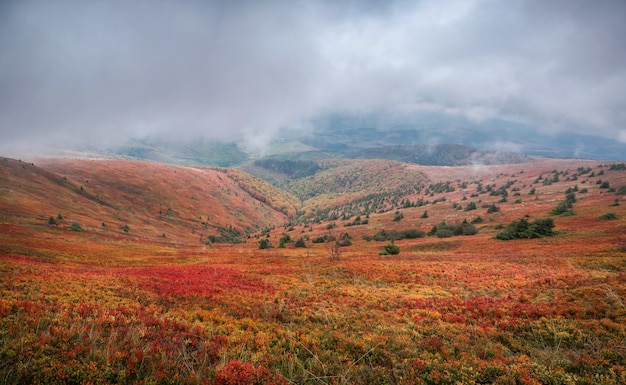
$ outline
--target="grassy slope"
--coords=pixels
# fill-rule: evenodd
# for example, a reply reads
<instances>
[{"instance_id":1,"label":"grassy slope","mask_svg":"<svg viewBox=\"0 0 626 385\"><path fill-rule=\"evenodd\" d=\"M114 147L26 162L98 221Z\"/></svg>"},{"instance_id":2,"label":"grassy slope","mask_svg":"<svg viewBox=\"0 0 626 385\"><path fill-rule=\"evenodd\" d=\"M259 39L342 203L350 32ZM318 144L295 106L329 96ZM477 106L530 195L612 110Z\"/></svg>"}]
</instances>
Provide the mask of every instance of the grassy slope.
<instances>
[{"instance_id":1,"label":"grassy slope","mask_svg":"<svg viewBox=\"0 0 626 385\"><path fill-rule=\"evenodd\" d=\"M271 207L290 217L294 217L301 204L297 198L288 192L281 190L245 172L235 169L224 170L230 178L236 182L238 186L260 201L266 203Z\"/></svg>"},{"instance_id":2,"label":"grassy slope","mask_svg":"<svg viewBox=\"0 0 626 385\"><path fill-rule=\"evenodd\" d=\"M617 188L626 184L626 171L610 171L599 163L582 161L547 161L521 165L478 168L405 167L418 175L427 175L431 183L450 181L454 192L409 195L412 200L446 198L445 202L401 210L405 219L393 222L394 212L372 213L368 225L344 227L350 220L337 220L333 232L350 232L354 245L341 248L339 261L331 262L327 245L307 242L308 248L258 250L254 239L246 244L205 247L195 244L195 235L188 236L194 194L204 202L247 196L222 172L138 163L57 161L40 168L4 159L1 191L0 272L0 372L8 383L88 381L96 383L130 382L143 380L200 383L204 380L275 382L316 383L427 383L614 384L626 381L626 307L626 236L626 200L595 183L600 179ZM578 193L573 216L555 217L557 237L503 242L493 239L497 226L525 216L544 218L563 197L566 188L589 188L587 193ZM385 229L429 228L444 219L451 222L483 216L476 236L440 239L433 237L396 241L402 252L396 256L377 256L385 242L367 242L361 237ZM154 211L168 198L180 223L182 243L164 242L153 235L156 229L139 230L153 222ZM328 233L327 223L276 229L268 235L275 246L282 235L317 237ZM513 180L507 202L498 203L501 212L490 214L480 205L498 202L502 197L476 193L477 182L499 187ZM88 231L75 233L44 224L61 207L68 223L78 217ZM96 228L104 214L132 221L130 239L116 228L106 232ZM553 184L534 183L538 176L551 177L553 170L570 171ZM452 208L453 203L464 205L475 200L479 209L466 212ZM617 213L617 221L601 221L596 218L609 211ZM215 188L204 190L194 181L211 179ZM161 186L158 200L145 192L151 186ZM575 172L580 166L591 167L597 176ZM66 175L70 188L49 181ZM230 210L219 217L224 225L231 217ZM145 181L131 180L139 174ZM132 236L136 227L142 236ZM420 218L425 209L430 217Z\"/></svg>"},{"instance_id":3,"label":"grassy slope","mask_svg":"<svg viewBox=\"0 0 626 385\"><path fill-rule=\"evenodd\" d=\"M574 206L575 213L584 210L585 216L555 217L557 225L575 223L582 220L597 225L595 218L607 212L620 210L621 206L611 207L616 198L622 202L625 196L618 196L598 187L597 180L607 181L615 188L626 185L626 173L622 171L610 171L597 161L547 160L525 164L505 166L479 166L448 167L404 165L402 169L422 177L418 180L428 186L440 182L450 181L454 191L450 192L427 194L425 188L418 194L401 195L397 202L405 198L414 202L420 199L432 201L445 198L445 202L431 203L421 207L403 208L399 205L379 214L372 214L368 225L348 227L344 228L360 238L364 234L372 234L382 229L394 229L398 230L416 228L427 231L434 225L444 220L452 223L481 216L484 220L478 227L483 232L492 235L497 231L495 227L526 216L530 218L547 217L554 206L565 198L565 191L577 185L579 189L588 188L588 193L577 193L578 202ZM549 185L544 185L542 181L535 182L540 175L547 179L552 178L554 170L568 172L570 177L577 175L576 169L591 167L596 174L605 169L605 175L591 177L587 174L577 176L577 180L565 180L569 177L560 175L560 181ZM490 195L486 190L487 185L494 186L493 191L512 181L516 181L508 188L507 202L500 203L502 197ZM484 206L494 204L501 208L499 212L489 214ZM403 213L404 219L398 222L393 221L396 209ZM472 202L478 206L476 210L466 211L462 209ZM334 221L341 228L354 219ZM477 194L477 182L482 184L485 192ZM618 222L608 222L608 228L614 228ZM313 228L325 229L327 223L323 223ZM428 211L428 218L421 218L424 211ZM384 183L386 174L378 179ZM461 209L453 209L453 204L459 205ZM606 227L607 222L597 222ZM519 189L517 197L513 189ZM534 187L535 194L529 195ZM467 187L462 188L463 181ZM382 184L374 184L375 188ZM321 178L322 182L328 178Z\"/></svg>"},{"instance_id":4,"label":"grassy slope","mask_svg":"<svg viewBox=\"0 0 626 385\"><path fill-rule=\"evenodd\" d=\"M73 160L49 159L40 161L36 166L3 158L0 162L4 189L0 197L5 217L20 216L33 226L46 226L49 217L60 213L63 219L57 227L62 230L75 221L88 231L105 236L122 236L121 226L128 225L131 230L125 236L147 238L161 237L165 233L168 241L185 242L197 242L201 236L218 235L221 228L232 227L242 232L287 221L283 213L278 212L249 194L223 170L164 165L156 163L109 160ZM258 185L264 187L270 195L273 188L258 180Z\"/></svg>"},{"instance_id":5,"label":"grassy slope","mask_svg":"<svg viewBox=\"0 0 626 385\"><path fill-rule=\"evenodd\" d=\"M290 182L286 188L303 201L304 207L307 211L322 208L337 207L348 204L353 201L371 194L377 194L391 196L402 196L414 188L427 183L426 179L420 171L416 171L410 166L396 161L380 160L328 160L321 163L325 170L311 176Z\"/></svg>"}]
</instances>

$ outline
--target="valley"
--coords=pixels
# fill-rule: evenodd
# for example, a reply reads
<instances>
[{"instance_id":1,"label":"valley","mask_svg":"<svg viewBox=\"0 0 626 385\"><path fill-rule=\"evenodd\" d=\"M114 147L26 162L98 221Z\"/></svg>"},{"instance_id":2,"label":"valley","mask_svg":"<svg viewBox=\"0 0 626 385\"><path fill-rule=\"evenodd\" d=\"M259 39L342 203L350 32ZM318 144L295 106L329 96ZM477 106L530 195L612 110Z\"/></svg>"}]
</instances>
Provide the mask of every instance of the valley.
<instances>
[{"instance_id":1,"label":"valley","mask_svg":"<svg viewBox=\"0 0 626 385\"><path fill-rule=\"evenodd\" d=\"M289 161L285 159L233 168L196 165L185 166L124 159L43 158L30 162L0 157L0 377L4 383L281 384L626 384L626 167L620 162L519 157L511 164L420 165L401 159L361 159L355 158ZM532 225L544 220L554 226L547 229Z\"/></svg>"}]
</instances>

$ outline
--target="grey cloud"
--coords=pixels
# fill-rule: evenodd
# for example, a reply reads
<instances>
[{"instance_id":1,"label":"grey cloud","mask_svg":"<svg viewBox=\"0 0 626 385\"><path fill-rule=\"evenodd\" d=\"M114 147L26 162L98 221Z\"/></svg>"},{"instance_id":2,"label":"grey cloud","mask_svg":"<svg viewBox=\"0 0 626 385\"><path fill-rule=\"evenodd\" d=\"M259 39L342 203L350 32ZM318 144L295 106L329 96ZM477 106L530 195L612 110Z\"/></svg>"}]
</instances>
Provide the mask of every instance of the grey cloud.
<instances>
[{"instance_id":1,"label":"grey cloud","mask_svg":"<svg viewBox=\"0 0 626 385\"><path fill-rule=\"evenodd\" d=\"M267 128L285 123L296 103L298 93L311 79L306 61L311 57L308 45L299 45L302 27L289 12L258 8L230 9L211 3L171 3L157 2L134 2L128 7L125 3L57 2L53 6L30 2L31 7L16 7L13 18L13 29L2 35L12 38L3 41L3 91L0 95L3 128L16 127L28 133L39 133L48 130L71 134L84 134L96 138L145 131L176 130L182 133L205 132L209 135L227 136L258 127Z\"/></svg>"},{"instance_id":2,"label":"grey cloud","mask_svg":"<svg viewBox=\"0 0 626 385\"><path fill-rule=\"evenodd\" d=\"M246 137L259 146L286 127L308 127L309 120L336 111L368 111L380 109L393 112L439 111L445 114L460 114L474 120L500 118L522 121L549 131L593 132L617 139L625 137L626 50L624 46L626 6L623 1L427 1L357 2L305 1L235 2L167 1L32 1L4 1L0 7L0 142L55 136L89 140L110 140L161 133L183 137L199 134L218 139Z\"/></svg>"}]
</instances>

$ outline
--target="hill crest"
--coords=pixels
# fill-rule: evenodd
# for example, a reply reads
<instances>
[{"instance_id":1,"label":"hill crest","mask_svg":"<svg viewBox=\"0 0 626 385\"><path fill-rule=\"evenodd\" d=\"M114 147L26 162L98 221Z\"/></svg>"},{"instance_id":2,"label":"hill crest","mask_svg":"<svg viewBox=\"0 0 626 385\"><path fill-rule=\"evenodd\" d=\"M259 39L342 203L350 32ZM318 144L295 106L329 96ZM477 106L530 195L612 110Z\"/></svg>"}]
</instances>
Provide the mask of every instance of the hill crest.
<instances>
[{"instance_id":1,"label":"hill crest","mask_svg":"<svg viewBox=\"0 0 626 385\"><path fill-rule=\"evenodd\" d=\"M36 165L6 158L0 158L0 175L4 185L0 197L0 205L3 209L5 219L15 216L26 218L34 225L45 225L50 217L61 217L64 225L76 222L103 235L121 235L147 237L170 237L188 242L195 238L205 242L216 237L238 238L261 227L276 225L287 221L287 214L294 212L292 198L283 213L272 206L278 206L282 199L289 199L288 195L263 181L250 177L244 185L232 170L167 165L149 162L118 160L40 159ZM255 189L275 198L259 200L259 194L254 193ZM125 226L131 230L125 234L119 230Z\"/></svg>"}]
</instances>

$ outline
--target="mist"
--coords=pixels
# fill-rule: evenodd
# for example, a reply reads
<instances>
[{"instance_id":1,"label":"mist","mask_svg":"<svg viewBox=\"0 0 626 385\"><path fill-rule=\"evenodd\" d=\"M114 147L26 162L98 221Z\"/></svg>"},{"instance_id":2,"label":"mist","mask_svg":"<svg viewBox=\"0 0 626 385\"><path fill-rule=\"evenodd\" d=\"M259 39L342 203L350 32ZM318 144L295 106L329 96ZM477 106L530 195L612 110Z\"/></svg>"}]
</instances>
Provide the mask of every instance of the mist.
<instances>
[{"instance_id":1,"label":"mist","mask_svg":"<svg viewBox=\"0 0 626 385\"><path fill-rule=\"evenodd\" d=\"M237 140L260 148L287 130L315 133L315 120L330 114L367 114L377 110L393 116L418 116L423 113L460 116L477 123L495 119L527 124L541 132L593 134L626 143L626 13L624 1L435 1L348 2L314 1L223 2L213 1L32 1L3 1L0 6L0 148L5 150L20 146L70 143L75 141L113 143L155 135L186 139L200 137L218 141Z\"/></svg>"}]
</instances>

